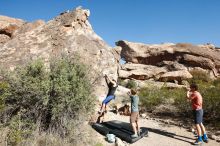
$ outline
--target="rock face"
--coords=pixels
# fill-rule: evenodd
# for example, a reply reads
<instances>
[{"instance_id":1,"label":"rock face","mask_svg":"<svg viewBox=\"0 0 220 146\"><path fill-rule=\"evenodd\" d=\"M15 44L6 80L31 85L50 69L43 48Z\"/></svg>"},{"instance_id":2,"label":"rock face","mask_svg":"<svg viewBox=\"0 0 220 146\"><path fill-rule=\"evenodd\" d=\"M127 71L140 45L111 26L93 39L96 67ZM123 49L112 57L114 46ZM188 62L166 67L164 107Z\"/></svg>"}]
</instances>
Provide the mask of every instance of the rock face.
<instances>
[{"instance_id":1,"label":"rock face","mask_svg":"<svg viewBox=\"0 0 220 146\"><path fill-rule=\"evenodd\" d=\"M94 32L88 20L90 14L89 10L86 10L81 8L77 8L73 11L67 12L62 13L58 16L52 20L51 20L46 23L40 20L32 23L25 23L24 21L11 18L6 22L9 24L2 24L2 17L0 17L0 29L12 25L12 20L16 21L16 29L10 32L11 36L7 35L9 39L4 36L5 40L4 43L0 43L0 65L8 68L12 70L18 65L24 64L30 60L33 60L37 58L41 58L45 60L45 64L53 57L58 57L63 54L67 54L70 56L80 56L81 61L89 66L91 78L91 81L95 88L95 94L98 96L107 93L107 86L103 77L103 72L117 79L117 62L115 59L110 47Z\"/></svg>"},{"instance_id":2,"label":"rock face","mask_svg":"<svg viewBox=\"0 0 220 146\"><path fill-rule=\"evenodd\" d=\"M152 66L153 65L136 64L131 64L127 63L129 64L125 64L120 67L122 68L119 72L119 77L124 78L134 78L140 80L146 80L151 78L155 78L157 76L166 72L167 72L166 68L162 67Z\"/></svg>"},{"instance_id":3,"label":"rock face","mask_svg":"<svg viewBox=\"0 0 220 146\"><path fill-rule=\"evenodd\" d=\"M128 97L128 91L129 91L131 90L127 88L119 85L117 88L117 89L115 93L116 97Z\"/></svg>"},{"instance_id":4,"label":"rock face","mask_svg":"<svg viewBox=\"0 0 220 146\"><path fill-rule=\"evenodd\" d=\"M192 78L192 76L188 71L184 70L179 70L181 71L175 71L164 73L164 74L160 76L159 80L166 82L167 81L178 81L178 83L182 82L182 80L184 80Z\"/></svg>"},{"instance_id":5,"label":"rock face","mask_svg":"<svg viewBox=\"0 0 220 146\"><path fill-rule=\"evenodd\" d=\"M212 73L211 77L215 77L219 76L220 72L220 53L216 47L212 44L200 45L197 46L189 44L170 44L172 43L164 44L151 45L139 43L135 43L122 40L117 42L116 41L116 45L122 49L116 49L121 51L121 57L125 59L130 65L124 64L120 71L120 76L123 78L129 78L129 77L137 79L145 79L154 78L159 75L156 79L162 81L172 81L176 80L180 82L185 79L191 78L192 76L188 71L194 68L200 68ZM140 66L136 69L128 67L123 68L123 66ZM148 76L149 71L152 71L152 75ZM143 65L147 66L143 70ZM154 68L154 70L151 69Z\"/></svg>"}]
</instances>

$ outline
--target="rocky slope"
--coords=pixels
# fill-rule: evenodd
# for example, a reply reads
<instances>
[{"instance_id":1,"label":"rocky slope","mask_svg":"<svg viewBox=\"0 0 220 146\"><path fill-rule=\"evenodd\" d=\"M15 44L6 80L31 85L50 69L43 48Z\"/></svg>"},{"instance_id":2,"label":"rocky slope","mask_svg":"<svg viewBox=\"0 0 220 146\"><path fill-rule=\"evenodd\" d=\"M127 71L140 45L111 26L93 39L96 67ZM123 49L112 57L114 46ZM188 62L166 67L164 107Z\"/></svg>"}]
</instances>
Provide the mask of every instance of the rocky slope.
<instances>
[{"instance_id":1,"label":"rocky slope","mask_svg":"<svg viewBox=\"0 0 220 146\"><path fill-rule=\"evenodd\" d=\"M140 80L152 79L160 81L166 81L177 82L181 84L182 81L186 79L192 78L192 76L188 71L197 69L195 70L203 71L211 75L209 77L215 78L219 76L220 70L220 52L218 48L215 48L215 46L210 44L202 45L197 46L189 44L163 44L151 45L139 43L130 42L124 40L116 42L117 47L115 50L121 54L121 57L125 59L127 63L122 66L119 72L119 76L122 78L132 78Z\"/></svg>"},{"instance_id":2,"label":"rocky slope","mask_svg":"<svg viewBox=\"0 0 220 146\"><path fill-rule=\"evenodd\" d=\"M110 47L94 32L88 20L89 14L90 16L90 11L77 7L74 11L70 11L64 12L52 20L51 20L46 23L41 20L31 23L26 22L22 20L1 16L0 17L0 65L4 67L8 68L12 70L18 65L22 65L29 61L38 58L42 58L45 62L46 66L50 59L54 57L58 57L63 54L67 54L70 56L80 56L81 61L89 66L89 70L91 77L91 81L96 90L94 94L99 95L105 94L107 91L107 87L105 81L103 77L103 73L109 74L111 76L115 78L117 77L117 62L115 59Z\"/></svg>"}]
</instances>

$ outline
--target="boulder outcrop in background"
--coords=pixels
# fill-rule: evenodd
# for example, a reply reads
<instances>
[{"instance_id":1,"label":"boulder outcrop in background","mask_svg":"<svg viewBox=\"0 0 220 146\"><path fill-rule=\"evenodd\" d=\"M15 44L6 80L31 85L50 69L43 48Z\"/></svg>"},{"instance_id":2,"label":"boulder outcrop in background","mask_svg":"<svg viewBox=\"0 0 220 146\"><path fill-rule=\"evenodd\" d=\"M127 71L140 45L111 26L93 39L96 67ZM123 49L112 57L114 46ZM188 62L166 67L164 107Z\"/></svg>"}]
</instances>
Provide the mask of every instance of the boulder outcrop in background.
<instances>
[{"instance_id":1,"label":"boulder outcrop in background","mask_svg":"<svg viewBox=\"0 0 220 146\"><path fill-rule=\"evenodd\" d=\"M119 77L124 78L131 78L141 80L152 79L156 80L163 81L177 82L181 84L182 81L193 77L189 72L189 71L194 69L202 71L209 73L211 78L215 78L219 76L220 70L220 54L219 50L215 46L210 44L204 45L200 45L196 46L194 45L181 43L177 44L168 43L166 44L159 44L151 45L139 43L130 42L123 40L116 42L117 47L118 45L117 51L121 53L121 57L125 59L127 63L122 66L119 72Z\"/></svg>"}]
</instances>

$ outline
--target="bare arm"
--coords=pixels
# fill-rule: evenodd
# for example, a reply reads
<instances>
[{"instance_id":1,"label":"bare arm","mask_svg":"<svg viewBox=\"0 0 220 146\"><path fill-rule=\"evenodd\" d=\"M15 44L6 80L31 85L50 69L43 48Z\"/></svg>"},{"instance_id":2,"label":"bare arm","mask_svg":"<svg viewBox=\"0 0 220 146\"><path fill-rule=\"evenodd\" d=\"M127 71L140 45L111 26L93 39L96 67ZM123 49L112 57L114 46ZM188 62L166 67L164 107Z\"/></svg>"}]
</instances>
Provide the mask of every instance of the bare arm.
<instances>
[{"instance_id":1,"label":"bare arm","mask_svg":"<svg viewBox=\"0 0 220 146\"><path fill-rule=\"evenodd\" d=\"M131 92L130 90L126 93L130 96L131 96Z\"/></svg>"},{"instance_id":2,"label":"bare arm","mask_svg":"<svg viewBox=\"0 0 220 146\"><path fill-rule=\"evenodd\" d=\"M186 97L189 101L191 98L191 96L190 98L191 94L190 88L186 88L188 87L184 88L186 89Z\"/></svg>"},{"instance_id":3,"label":"bare arm","mask_svg":"<svg viewBox=\"0 0 220 146\"><path fill-rule=\"evenodd\" d=\"M187 99L190 99L190 91L188 89L186 96Z\"/></svg>"},{"instance_id":4,"label":"bare arm","mask_svg":"<svg viewBox=\"0 0 220 146\"><path fill-rule=\"evenodd\" d=\"M188 92L187 90L187 94L186 98L189 100L194 100L192 99L196 98L197 94L196 96L195 92L193 92L189 90Z\"/></svg>"},{"instance_id":5,"label":"bare arm","mask_svg":"<svg viewBox=\"0 0 220 146\"><path fill-rule=\"evenodd\" d=\"M114 85L117 83L111 79L106 75L104 76L108 79L106 80L110 80L108 81L110 82Z\"/></svg>"}]
</instances>

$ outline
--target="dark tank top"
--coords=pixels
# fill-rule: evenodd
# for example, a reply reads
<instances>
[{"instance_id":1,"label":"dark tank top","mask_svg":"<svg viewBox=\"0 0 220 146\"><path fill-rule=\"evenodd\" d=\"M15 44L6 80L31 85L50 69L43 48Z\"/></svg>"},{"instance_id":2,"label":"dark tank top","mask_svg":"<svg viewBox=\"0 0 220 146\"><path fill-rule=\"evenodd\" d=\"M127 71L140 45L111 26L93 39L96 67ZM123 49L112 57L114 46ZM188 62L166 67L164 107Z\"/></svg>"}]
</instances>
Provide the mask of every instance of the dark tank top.
<instances>
[{"instance_id":1,"label":"dark tank top","mask_svg":"<svg viewBox=\"0 0 220 146\"><path fill-rule=\"evenodd\" d=\"M109 91L107 95L107 96L114 95L116 90L118 86L118 83L114 88L112 83L111 82L109 86Z\"/></svg>"}]
</instances>

